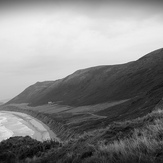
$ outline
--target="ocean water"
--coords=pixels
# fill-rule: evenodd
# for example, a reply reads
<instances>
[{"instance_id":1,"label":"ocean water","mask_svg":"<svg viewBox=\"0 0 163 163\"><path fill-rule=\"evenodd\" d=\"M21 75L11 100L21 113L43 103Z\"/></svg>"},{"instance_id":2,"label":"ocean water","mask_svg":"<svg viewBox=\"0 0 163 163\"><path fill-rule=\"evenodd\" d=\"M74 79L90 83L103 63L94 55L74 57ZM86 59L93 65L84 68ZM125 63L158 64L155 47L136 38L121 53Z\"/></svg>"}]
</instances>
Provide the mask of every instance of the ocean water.
<instances>
[{"instance_id":1,"label":"ocean water","mask_svg":"<svg viewBox=\"0 0 163 163\"><path fill-rule=\"evenodd\" d=\"M34 131L27 126L27 122L26 122L22 119L18 117L13 115L13 114L0 112L0 141L1 141L13 136L24 136L28 135L32 137L34 133Z\"/></svg>"}]
</instances>

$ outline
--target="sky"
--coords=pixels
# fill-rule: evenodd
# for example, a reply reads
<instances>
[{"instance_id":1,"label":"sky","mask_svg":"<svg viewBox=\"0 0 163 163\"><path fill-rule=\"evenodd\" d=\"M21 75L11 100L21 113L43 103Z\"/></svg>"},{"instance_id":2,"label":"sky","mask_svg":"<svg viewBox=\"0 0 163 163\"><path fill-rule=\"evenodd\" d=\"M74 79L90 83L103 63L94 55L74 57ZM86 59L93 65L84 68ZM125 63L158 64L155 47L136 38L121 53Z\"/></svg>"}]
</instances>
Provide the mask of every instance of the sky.
<instances>
[{"instance_id":1,"label":"sky","mask_svg":"<svg viewBox=\"0 0 163 163\"><path fill-rule=\"evenodd\" d=\"M157 0L153 1L149 0L5 0L0 2L0 101L6 99L10 99L22 92L24 89L38 81L43 81L56 80L65 77L76 70L101 65L109 65L125 63L135 60L150 52L163 47L163 2Z\"/></svg>"}]
</instances>

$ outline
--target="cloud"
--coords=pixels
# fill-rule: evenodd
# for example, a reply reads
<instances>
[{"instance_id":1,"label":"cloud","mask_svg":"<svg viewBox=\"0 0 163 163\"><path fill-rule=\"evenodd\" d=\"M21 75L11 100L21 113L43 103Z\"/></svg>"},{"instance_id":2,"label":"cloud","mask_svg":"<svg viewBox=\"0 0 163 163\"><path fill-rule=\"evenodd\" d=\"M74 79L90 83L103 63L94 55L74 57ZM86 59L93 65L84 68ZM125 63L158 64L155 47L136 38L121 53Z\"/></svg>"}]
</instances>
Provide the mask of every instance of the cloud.
<instances>
[{"instance_id":1,"label":"cloud","mask_svg":"<svg viewBox=\"0 0 163 163\"><path fill-rule=\"evenodd\" d=\"M38 81L47 80L54 80L68 75L78 69L94 66L122 63L137 59L146 53L161 47L162 43L163 28L161 4L160 2L155 1L154 6L152 1L125 1L96 1L92 0L86 1L52 1L32 1L34 2L26 1L21 2L12 0L13 1L4 1L4 3L0 2L0 37L0 73L1 79L0 95L3 95L5 90L5 84L9 91L10 92L5 92L5 98L11 94L17 94L26 87Z\"/></svg>"}]
</instances>

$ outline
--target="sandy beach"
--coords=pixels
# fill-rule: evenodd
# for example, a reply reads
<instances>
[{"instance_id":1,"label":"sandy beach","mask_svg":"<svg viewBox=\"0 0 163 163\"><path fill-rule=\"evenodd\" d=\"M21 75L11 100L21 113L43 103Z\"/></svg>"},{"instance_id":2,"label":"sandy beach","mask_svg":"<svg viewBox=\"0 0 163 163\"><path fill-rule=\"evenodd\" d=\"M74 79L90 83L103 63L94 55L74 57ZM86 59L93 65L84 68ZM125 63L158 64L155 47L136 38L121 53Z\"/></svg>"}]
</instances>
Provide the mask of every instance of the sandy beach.
<instances>
[{"instance_id":1,"label":"sandy beach","mask_svg":"<svg viewBox=\"0 0 163 163\"><path fill-rule=\"evenodd\" d=\"M61 141L57 137L55 133L51 131L49 127L37 119L27 114L22 113L18 112L6 111L0 111L1 115L2 113L4 117L2 118L5 118L5 116L11 119L13 118L16 119L16 122L19 126L19 128L18 129L18 125L12 123L14 122L10 121L12 122L3 122L3 125L5 125L0 127L3 129L2 127L5 127L6 130L3 131L8 131L9 134L13 136L23 136L28 135L35 139L39 140L40 141L48 140L52 139L54 140ZM21 123L24 126L20 128L20 125L19 123ZM4 119L2 120L4 121ZM19 131L20 130L22 131Z\"/></svg>"}]
</instances>

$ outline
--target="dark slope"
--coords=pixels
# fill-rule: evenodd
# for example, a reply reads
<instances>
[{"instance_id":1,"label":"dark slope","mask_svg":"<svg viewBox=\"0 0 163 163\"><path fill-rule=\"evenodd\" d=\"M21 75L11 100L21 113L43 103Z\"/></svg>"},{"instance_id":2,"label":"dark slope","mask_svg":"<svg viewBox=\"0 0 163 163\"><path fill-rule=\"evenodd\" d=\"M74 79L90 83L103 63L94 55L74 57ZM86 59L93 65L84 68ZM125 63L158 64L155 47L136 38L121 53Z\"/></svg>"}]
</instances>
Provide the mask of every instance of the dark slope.
<instances>
[{"instance_id":1,"label":"dark slope","mask_svg":"<svg viewBox=\"0 0 163 163\"><path fill-rule=\"evenodd\" d=\"M8 102L9 103L30 103L30 102L33 98L37 98L37 97L41 91L42 91L48 87L53 83L55 82L51 81L46 81L44 82L38 82L35 84L30 86L26 89L20 94Z\"/></svg>"},{"instance_id":2,"label":"dark slope","mask_svg":"<svg viewBox=\"0 0 163 163\"><path fill-rule=\"evenodd\" d=\"M7 103L28 103L33 106L45 104L49 101L52 101L61 104L69 105L74 106L78 106L89 105L118 100L135 98L143 104L147 100L150 104L154 100L152 104L156 104L163 96L163 48L155 51L148 54L136 61L120 65L106 66L102 66L94 67L82 70L79 70L63 79L53 82L48 82L36 83L35 85L31 86L19 95ZM155 100L152 98L156 96Z\"/></svg>"}]
</instances>

